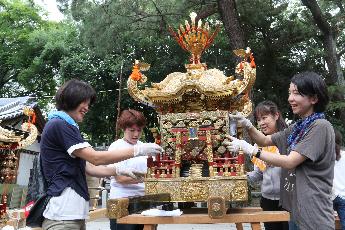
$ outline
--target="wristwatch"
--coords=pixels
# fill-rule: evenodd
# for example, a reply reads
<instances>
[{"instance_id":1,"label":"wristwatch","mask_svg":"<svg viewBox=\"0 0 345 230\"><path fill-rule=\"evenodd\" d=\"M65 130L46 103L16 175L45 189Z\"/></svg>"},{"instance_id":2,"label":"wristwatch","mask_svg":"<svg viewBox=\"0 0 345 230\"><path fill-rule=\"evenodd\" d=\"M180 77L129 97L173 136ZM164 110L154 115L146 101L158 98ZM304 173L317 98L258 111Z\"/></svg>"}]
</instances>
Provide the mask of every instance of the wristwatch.
<instances>
[{"instance_id":1,"label":"wristwatch","mask_svg":"<svg viewBox=\"0 0 345 230\"><path fill-rule=\"evenodd\" d=\"M260 155L261 155L262 148L258 148L258 149L254 156L259 159L260 159Z\"/></svg>"}]
</instances>

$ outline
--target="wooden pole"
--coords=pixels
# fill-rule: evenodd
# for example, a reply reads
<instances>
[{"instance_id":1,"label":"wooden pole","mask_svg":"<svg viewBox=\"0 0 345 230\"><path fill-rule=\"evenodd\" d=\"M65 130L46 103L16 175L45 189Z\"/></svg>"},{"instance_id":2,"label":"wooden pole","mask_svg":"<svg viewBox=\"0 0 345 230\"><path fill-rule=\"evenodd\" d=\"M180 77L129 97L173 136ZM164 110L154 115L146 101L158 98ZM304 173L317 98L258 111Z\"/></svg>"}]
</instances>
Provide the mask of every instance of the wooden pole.
<instances>
[{"instance_id":1,"label":"wooden pole","mask_svg":"<svg viewBox=\"0 0 345 230\"><path fill-rule=\"evenodd\" d=\"M122 83L123 67L123 61L122 61L120 70L119 83L118 94L117 111L117 115L115 127L115 139L116 141L119 137L119 130L117 124L117 122L119 118L121 110L121 95Z\"/></svg>"}]
</instances>

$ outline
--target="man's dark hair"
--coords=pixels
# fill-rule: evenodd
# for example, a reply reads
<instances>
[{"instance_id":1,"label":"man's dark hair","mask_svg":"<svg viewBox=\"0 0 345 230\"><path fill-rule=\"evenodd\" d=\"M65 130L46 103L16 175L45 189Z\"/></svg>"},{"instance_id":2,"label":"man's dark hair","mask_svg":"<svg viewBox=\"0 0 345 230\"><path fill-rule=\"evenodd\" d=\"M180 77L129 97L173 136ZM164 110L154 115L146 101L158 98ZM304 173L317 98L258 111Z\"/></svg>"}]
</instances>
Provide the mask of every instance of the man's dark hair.
<instances>
[{"instance_id":1,"label":"man's dark hair","mask_svg":"<svg viewBox=\"0 0 345 230\"><path fill-rule=\"evenodd\" d=\"M318 100L318 101L314 106L314 111L317 112L324 112L326 109L327 104L329 103L329 99L328 92L326 84L322 78L321 76L314 72L310 72L306 71L307 72L302 72L293 76L291 80L291 83L295 84L299 93L304 96L311 96L309 97L316 96Z\"/></svg>"},{"instance_id":2,"label":"man's dark hair","mask_svg":"<svg viewBox=\"0 0 345 230\"><path fill-rule=\"evenodd\" d=\"M96 98L96 93L94 89L87 83L86 82L75 79L71 79L63 84L58 90L55 96L57 110L62 110L67 112L75 109L83 102L90 100L90 105L91 105L95 102Z\"/></svg>"}]
</instances>

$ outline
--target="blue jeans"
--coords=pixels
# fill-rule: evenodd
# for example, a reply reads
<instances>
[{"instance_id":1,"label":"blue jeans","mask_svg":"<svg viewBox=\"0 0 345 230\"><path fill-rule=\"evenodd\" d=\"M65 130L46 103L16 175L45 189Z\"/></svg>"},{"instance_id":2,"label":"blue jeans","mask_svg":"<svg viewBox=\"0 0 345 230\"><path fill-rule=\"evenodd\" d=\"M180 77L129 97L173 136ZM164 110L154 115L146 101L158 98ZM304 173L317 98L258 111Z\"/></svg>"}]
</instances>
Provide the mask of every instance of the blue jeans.
<instances>
[{"instance_id":1,"label":"blue jeans","mask_svg":"<svg viewBox=\"0 0 345 230\"><path fill-rule=\"evenodd\" d=\"M342 228L343 229L345 229L345 199L342 198L338 196L334 199L333 204L334 210L336 210L338 214Z\"/></svg>"},{"instance_id":2,"label":"blue jeans","mask_svg":"<svg viewBox=\"0 0 345 230\"><path fill-rule=\"evenodd\" d=\"M295 221L294 220L290 220L289 223L289 230L299 230L299 229Z\"/></svg>"}]
</instances>

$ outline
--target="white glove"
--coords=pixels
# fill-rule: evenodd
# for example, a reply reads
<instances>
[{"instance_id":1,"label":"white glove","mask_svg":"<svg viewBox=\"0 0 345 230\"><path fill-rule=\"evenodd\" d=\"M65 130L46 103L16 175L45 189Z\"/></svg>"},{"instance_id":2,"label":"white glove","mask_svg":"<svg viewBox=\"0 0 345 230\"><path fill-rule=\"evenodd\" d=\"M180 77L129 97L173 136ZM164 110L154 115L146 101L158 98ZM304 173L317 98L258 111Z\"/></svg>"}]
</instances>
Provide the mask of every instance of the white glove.
<instances>
[{"instance_id":1,"label":"white glove","mask_svg":"<svg viewBox=\"0 0 345 230\"><path fill-rule=\"evenodd\" d=\"M240 140L236 138L232 137L231 138L231 142L226 140L222 143L227 146L228 151L237 153L239 150L241 148L245 154L249 155L251 158L258 150L258 149L257 145L254 145L254 146L248 143L244 140Z\"/></svg>"},{"instance_id":2,"label":"white glove","mask_svg":"<svg viewBox=\"0 0 345 230\"><path fill-rule=\"evenodd\" d=\"M141 143L143 144L138 144L134 146L134 157L141 156L153 156L159 153L161 153L163 152L163 148L158 145L154 143Z\"/></svg>"},{"instance_id":3,"label":"white glove","mask_svg":"<svg viewBox=\"0 0 345 230\"><path fill-rule=\"evenodd\" d=\"M242 127L248 130L249 129L254 126L252 124L248 119L244 117L242 113L235 111L237 112L233 112L235 113L229 115L229 118L232 119L236 120L237 122L241 124Z\"/></svg>"},{"instance_id":4,"label":"white glove","mask_svg":"<svg viewBox=\"0 0 345 230\"><path fill-rule=\"evenodd\" d=\"M146 173L144 172L140 172L137 170L132 168L124 167L120 165L116 165L115 168L116 176L123 176L130 177L136 180L143 181L144 177Z\"/></svg>"}]
</instances>

